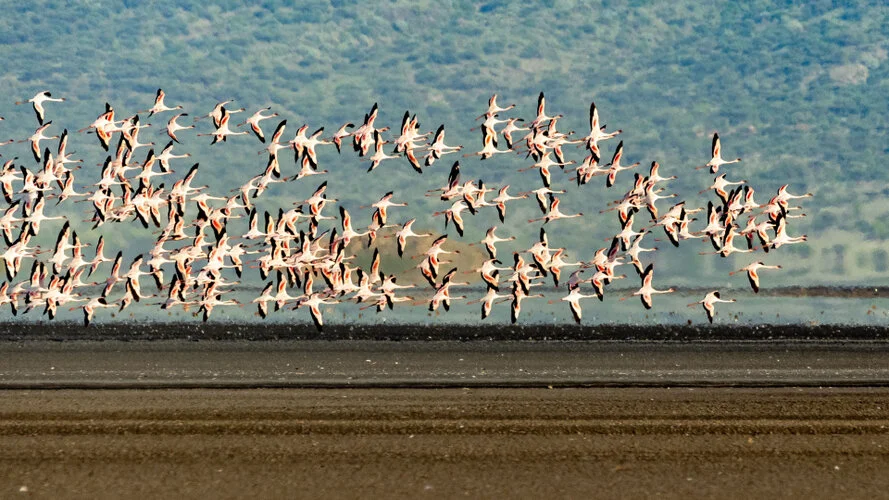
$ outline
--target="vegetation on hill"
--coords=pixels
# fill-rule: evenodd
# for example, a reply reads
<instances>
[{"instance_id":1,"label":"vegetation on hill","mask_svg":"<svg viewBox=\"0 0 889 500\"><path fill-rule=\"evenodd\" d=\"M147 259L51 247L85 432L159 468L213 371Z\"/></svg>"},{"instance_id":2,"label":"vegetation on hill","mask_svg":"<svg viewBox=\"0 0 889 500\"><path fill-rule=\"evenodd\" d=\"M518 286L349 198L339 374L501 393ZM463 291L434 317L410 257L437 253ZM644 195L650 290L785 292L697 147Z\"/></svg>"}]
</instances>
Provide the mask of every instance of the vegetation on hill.
<instances>
[{"instance_id":1,"label":"vegetation on hill","mask_svg":"<svg viewBox=\"0 0 889 500\"><path fill-rule=\"evenodd\" d=\"M665 175L680 175L669 187L696 204L705 202L698 193L713 177L692 169L708 160L710 134L719 130L726 154L745 158L729 177L747 179L757 190L756 201L765 202L781 184L790 183L792 192L814 191L816 198L806 204L807 219L794 224L794 234L809 233L809 246L781 250L793 280L800 283L874 283L889 276L886 239L889 235L885 160L889 102L889 10L883 2L674 2L600 1L453 2L332 0L293 7L289 2L193 1L123 2L87 1L37 1L9 7L0 21L0 50L5 67L2 79L7 104L0 104L0 136L28 137L33 117L30 109L11 104L45 88L69 99L49 112L57 123L72 130L87 126L110 101L122 117L150 107L156 88L165 88L169 103L182 104L194 117L207 112L217 101L232 98L249 112L268 105L289 121L288 135L303 122L332 132L346 121L358 122L375 101L381 105L380 123L396 128L405 109L418 114L425 130L445 123L450 143L479 147L479 134L470 131L492 92L519 106L511 116L532 117L537 93L545 90L550 112L565 113L559 129L586 132L588 105L595 100L609 129L623 129L629 161L660 161ZM420 178L401 160L370 174L351 152L325 151L321 160L332 189L350 208L366 204L387 191L424 191L443 184L450 162L442 161ZM221 192L239 185L264 166L256 140L237 137L220 147L186 133L183 148L202 164L201 180ZM585 255L618 230L613 216L596 217L594 226L568 222L552 230L554 242ZM519 156L482 162L466 159L465 178L483 178L490 183L510 182L527 163ZM734 264L676 256L695 254L697 248L670 257L671 269L662 275L718 276ZM566 210L596 211L620 195L597 184L565 198ZM274 189L265 202L276 207L306 198L317 182ZM93 164L104 158L92 136L73 137L74 149L91 159L78 177L98 174ZM119 225L114 227L116 244L143 246L149 239ZM465 240L478 239L493 220L474 220ZM512 214L514 223L534 214L533 204ZM523 225L515 231L530 242L537 228ZM433 198L417 203L428 212L442 208ZM153 140L161 143L164 120L154 122ZM519 182L525 190L537 181L526 176ZM569 159L582 160L582 150L573 150ZM426 217L426 227L442 222ZM609 157L615 144L603 147Z\"/></svg>"}]
</instances>

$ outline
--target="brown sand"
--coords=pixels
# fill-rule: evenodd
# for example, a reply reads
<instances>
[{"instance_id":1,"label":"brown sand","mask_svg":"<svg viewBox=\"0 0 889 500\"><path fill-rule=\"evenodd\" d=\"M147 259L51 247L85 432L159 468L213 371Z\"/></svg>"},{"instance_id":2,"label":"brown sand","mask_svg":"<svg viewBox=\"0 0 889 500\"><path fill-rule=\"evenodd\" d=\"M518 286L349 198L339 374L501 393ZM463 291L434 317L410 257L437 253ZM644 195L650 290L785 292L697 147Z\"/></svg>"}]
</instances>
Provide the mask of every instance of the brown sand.
<instances>
[{"instance_id":1,"label":"brown sand","mask_svg":"<svg viewBox=\"0 0 889 500\"><path fill-rule=\"evenodd\" d=\"M522 497L545 498L751 497L876 498L889 493L889 389L687 389L599 389L341 389L0 391L0 498L313 498Z\"/></svg>"}]
</instances>

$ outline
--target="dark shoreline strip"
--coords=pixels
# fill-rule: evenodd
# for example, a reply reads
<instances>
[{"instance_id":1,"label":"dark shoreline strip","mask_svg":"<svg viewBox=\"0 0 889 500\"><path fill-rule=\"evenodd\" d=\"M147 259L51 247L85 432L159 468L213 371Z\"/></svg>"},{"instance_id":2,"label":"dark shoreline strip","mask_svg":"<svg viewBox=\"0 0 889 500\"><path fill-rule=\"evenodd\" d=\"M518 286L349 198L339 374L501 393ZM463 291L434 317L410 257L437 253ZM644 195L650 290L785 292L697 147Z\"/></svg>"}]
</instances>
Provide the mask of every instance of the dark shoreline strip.
<instances>
[{"instance_id":1,"label":"dark shoreline strip","mask_svg":"<svg viewBox=\"0 0 889 500\"><path fill-rule=\"evenodd\" d=\"M320 382L259 382L223 382L193 381L171 382L80 382L66 383L48 382L0 382L0 391L16 391L113 390L241 390L270 389L356 390L371 389L408 389L429 390L452 389L567 389L606 388L654 389L709 388L742 389L799 388L889 388L889 379L865 379L861 380L809 380L747 381L688 381L684 380L666 381L557 381L448 381L442 382L428 381L352 381L347 383L342 381Z\"/></svg>"},{"instance_id":2,"label":"dark shoreline strip","mask_svg":"<svg viewBox=\"0 0 889 500\"><path fill-rule=\"evenodd\" d=\"M755 341L759 342L860 341L889 342L889 326L839 325L742 325L722 326L676 325L537 325L424 325L412 324L360 325L326 325L323 332L317 332L311 324L259 323L118 323L93 325L88 328L73 322L51 323L0 323L0 341L99 341L108 340L141 341L164 340L221 341L245 340L256 341L297 340L344 341L355 340L386 341L543 341L682 342Z\"/></svg>"}]
</instances>

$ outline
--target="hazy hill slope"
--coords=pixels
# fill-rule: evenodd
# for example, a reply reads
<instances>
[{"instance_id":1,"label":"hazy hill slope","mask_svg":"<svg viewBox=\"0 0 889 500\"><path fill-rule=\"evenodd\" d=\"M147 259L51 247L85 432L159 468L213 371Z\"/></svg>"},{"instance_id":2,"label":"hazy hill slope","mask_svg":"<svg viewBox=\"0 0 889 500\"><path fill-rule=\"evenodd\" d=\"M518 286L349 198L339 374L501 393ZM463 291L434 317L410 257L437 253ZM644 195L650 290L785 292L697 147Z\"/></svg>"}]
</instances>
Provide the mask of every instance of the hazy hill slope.
<instances>
[{"instance_id":1,"label":"hazy hill slope","mask_svg":"<svg viewBox=\"0 0 889 500\"><path fill-rule=\"evenodd\" d=\"M849 5L832 2L719 2L713 6L687 1L653 6L643 2L601 1L590 7L584 2L452 2L448 7L425 1L398 1L374 4L354 1L316 2L296 9L285 2L124 2L34 2L9 9L0 21L0 53L6 66L1 81L7 97L0 111L8 119L0 128L19 137L26 133L12 123L30 118L30 110L11 104L45 87L70 100L53 111L58 121L73 130L87 125L109 100L123 117L150 106L156 88L165 87L171 102L180 103L196 116L220 99L234 98L249 110L270 104L295 127L304 122L333 130L345 121L357 121L375 101L381 103L381 121L395 128L405 109L418 113L425 129L446 123L450 142L477 147L478 136L468 131L493 91L519 106L518 115L531 116L537 92L545 90L551 110L567 114L559 128L585 132L588 103L595 99L610 129L622 128L631 161L661 161L666 172L681 175L673 188L690 197L711 180L690 168L707 160L710 134L717 129L724 138L727 154L745 157L737 175L750 180L763 203L781 183L790 182L795 192L815 191L818 202L808 204L809 219L795 227L811 236L809 249L795 250L797 281L873 281L889 275L885 261L888 203L883 202L887 143L889 9L881 2L859 2ZM245 181L245 169L262 169L255 143L212 149L193 140L184 146L213 173L205 181L220 189ZM353 156L325 155L333 184L350 204L364 203L365 189L351 178L364 170ZM524 165L519 159L501 159L488 165L470 161L466 175L500 181ZM390 188L435 187L443 181L445 167L420 181L408 171L390 176ZM609 217L585 234L590 241L606 237L616 223ZM589 191L597 208L617 196L597 186ZM92 138L83 137L78 149L102 160ZM314 186L302 186L297 193L280 191L270 202L297 198ZM593 245L574 230L565 230L563 238L585 247ZM819 258L835 260L842 254L842 266L820 266ZM868 241L851 246L858 236Z\"/></svg>"}]
</instances>

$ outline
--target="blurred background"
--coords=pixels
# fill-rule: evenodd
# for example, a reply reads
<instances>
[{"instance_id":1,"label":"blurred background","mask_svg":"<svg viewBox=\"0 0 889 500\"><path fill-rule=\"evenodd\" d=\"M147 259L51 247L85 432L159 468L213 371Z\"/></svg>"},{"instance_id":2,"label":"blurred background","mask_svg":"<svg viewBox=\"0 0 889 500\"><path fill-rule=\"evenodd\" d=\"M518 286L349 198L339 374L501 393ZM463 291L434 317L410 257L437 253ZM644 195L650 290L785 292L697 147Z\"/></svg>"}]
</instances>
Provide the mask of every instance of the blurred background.
<instances>
[{"instance_id":1,"label":"blurred background","mask_svg":"<svg viewBox=\"0 0 889 500\"><path fill-rule=\"evenodd\" d=\"M85 162L77 174L78 186L96 182L105 153L94 136L74 132L91 124L110 102L120 119L151 107L157 88L164 88L169 106L181 104L191 116L206 115L218 101L232 99L246 111L231 118L235 124L266 105L281 116L262 123L268 137L279 119L287 119L286 141L303 123L330 135L346 122L359 124L375 102L381 107L377 124L397 131L404 111L418 114L423 132L445 125L448 143L479 151L482 134L470 131L494 92L500 105L518 105L502 115L534 119L538 92L546 92L548 114L564 114L558 129L587 135L589 103L595 102L607 130L623 129L623 135L601 144L605 164L622 138L626 163L660 163L662 176L677 175L664 194L675 193L691 207L705 206L713 193L697 194L711 184L714 176L693 168L709 161L711 134L719 131L725 158L743 157L742 163L725 167L729 180L747 179L763 204L785 183L793 194L815 193L801 203L807 216L788 225L790 235L808 234L808 244L785 246L772 253L721 258L697 253L713 249L694 240L677 247L648 239L657 271L655 286L696 290L722 289L724 296L737 295L741 302L724 308L718 322L888 322L880 287L889 275L889 226L885 162L889 98L889 8L882 2L676 2L599 1L452 2L392 1L373 3L341 0L290 7L289 2L87 1L29 2L8 8L0 21L0 53L3 63L0 139L26 140L37 125L30 107L12 104L45 89L67 101L46 104L53 135L66 128L72 133L68 149ZM404 159L385 161L372 174L365 173L369 163L345 147L341 155L331 146L320 148L320 167L330 174L272 186L257 202L261 212L303 201L326 178L329 195L348 208L360 226L370 222L371 209L362 209L390 190L410 207L390 211L394 223L417 217L416 228L444 233L443 220L431 214L450 205L424 193L444 185L454 154L417 175ZM619 173L617 186L606 190L603 177L578 189L566 173L554 172L554 189L566 189L561 210L588 216L546 224L552 247L565 247L571 259L589 260L620 228L614 213L598 214L631 187L632 173ZM251 134L210 147L209 139L184 130L175 151L193 156L173 164L179 178L194 161L201 165L196 184L209 184L212 194L227 194L264 169L263 146ZM616 302L625 292L608 296L604 306L590 302L584 321L627 322L702 321L703 311L684 307L699 296L657 298L654 312L643 311L637 301ZM752 298L745 277L727 274L759 258L785 270L763 276L763 288L828 287L874 287L874 298ZM462 158L464 180L481 179L494 188L509 183L513 194L540 186L536 172L517 173L534 162L521 155L499 155L492 159ZM85 204L62 206L81 236L92 242L104 233L110 250L124 249L126 261L150 248L156 236L136 223L109 224L91 232ZM535 202L513 202L497 235L518 237L512 244L500 244L504 262L536 241L540 225L526 222L541 215ZM463 250L458 266L469 269L484 258L476 243L497 220L494 211L468 218L463 239L450 229L452 247ZM384 313L389 321L477 321L477 307L460 306L447 315L429 315L421 306ZM571 322L567 306L538 301L522 316L533 322ZM166 113L149 120L139 139L166 145ZM380 321L374 312L341 305L330 321ZM25 143L0 147L4 160L15 156L33 171L37 168ZM414 264L384 250L383 270L414 275ZM219 310L218 319L251 319L252 308ZM159 320L156 309L130 308L126 318ZM250 270L244 283L255 297L263 282ZM291 153L281 152L284 176L297 172ZM42 247L52 246L58 223L40 233ZM581 162L586 152L568 145L565 158ZM624 268L629 277L620 287L637 287L635 272ZM196 123L199 134L213 131L208 119ZM508 322L508 306L490 320ZM406 257L423 251L414 243ZM64 211L48 205L48 216ZM272 318L290 322L292 313Z\"/></svg>"}]
</instances>

